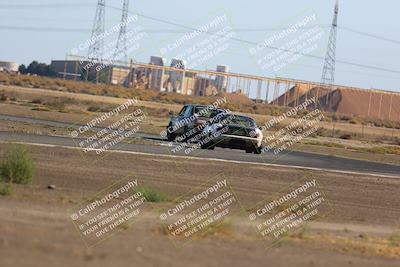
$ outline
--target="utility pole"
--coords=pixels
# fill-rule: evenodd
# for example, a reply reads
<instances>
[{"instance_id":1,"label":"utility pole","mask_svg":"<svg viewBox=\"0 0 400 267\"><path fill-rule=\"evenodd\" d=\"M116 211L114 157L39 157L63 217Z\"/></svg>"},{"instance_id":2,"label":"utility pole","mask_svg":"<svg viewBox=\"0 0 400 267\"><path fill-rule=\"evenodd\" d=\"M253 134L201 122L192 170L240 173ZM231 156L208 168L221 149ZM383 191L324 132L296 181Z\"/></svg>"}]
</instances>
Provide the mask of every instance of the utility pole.
<instances>
[{"instance_id":1,"label":"utility pole","mask_svg":"<svg viewBox=\"0 0 400 267\"><path fill-rule=\"evenodd\" d=\"M118 60L128 62L127 47L127 39L126 32L128 20L128 16L129 0L123 0L123 4L121 21L119 35L118 39L114 53L114 60Z\"/></svg>"},{"instance_id":2,"label":"utility pole","mask_svg":"<svg viewBox=\"0 0 400 267\"><path fill-rule=\"evenodd\" d=\"M88 51L88 58L101 60L100 59L102 58L104 50L104 44L105 22L105 0L98 0L92 31L92 33L90 41L90 45Z\"/></svg>"},{"instance_id":3,"label":"utility pole","mask_svg":"<svg viewBox=\"0 0 400 267\"><path fill-rule=\"evenodd\" d=\"M334 15L330 32L329 40L323 69L321 83L324 85L328 85L331 91L335 81L335 74L336 52L336 46L337 32L337 28L339 8L339 4L338 0L336 0L334 11ZM329 100L329 91L326 98L327 105Z\"/></svg>"}]
</instances>

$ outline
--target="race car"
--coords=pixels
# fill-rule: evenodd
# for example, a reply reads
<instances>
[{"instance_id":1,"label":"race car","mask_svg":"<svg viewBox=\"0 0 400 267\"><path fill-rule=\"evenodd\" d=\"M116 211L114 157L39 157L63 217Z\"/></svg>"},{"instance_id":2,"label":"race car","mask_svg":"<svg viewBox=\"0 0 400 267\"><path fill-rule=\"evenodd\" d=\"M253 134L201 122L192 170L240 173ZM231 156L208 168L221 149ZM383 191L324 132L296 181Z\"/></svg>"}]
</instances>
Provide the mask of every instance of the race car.
<instances>
[{"instance_id":1,"label":"race car","mask_svg":"<svg viewBox=\"0 0 400 267\"><path fill-rule=\"evenodd\" d=\"M262 154L262 145L263 135L261 130L257 127L256 122L252 118L240 115L221 113L221 116L203 129L203 135L204 137L201 141L201 148L206 149L213 149L217 147L245 150L248 153Z\"/></svg>"},{"instance_id":2,"label":"race car","mask_svg":"<svg viewBox=\"0 0 400 267\"><path fill-rule=\"evenodd\" d=\"M167 134L167 139L170 141L186 141L194 138L198 133L202 132L203 129L208 121L215 116L220 113L224 113L226 110L219 108L214 108L213 106L199 105L193 105L189 104L183 106L177 117L172 117L168 125L166 130Z\"/></svg>"}]
</instances>

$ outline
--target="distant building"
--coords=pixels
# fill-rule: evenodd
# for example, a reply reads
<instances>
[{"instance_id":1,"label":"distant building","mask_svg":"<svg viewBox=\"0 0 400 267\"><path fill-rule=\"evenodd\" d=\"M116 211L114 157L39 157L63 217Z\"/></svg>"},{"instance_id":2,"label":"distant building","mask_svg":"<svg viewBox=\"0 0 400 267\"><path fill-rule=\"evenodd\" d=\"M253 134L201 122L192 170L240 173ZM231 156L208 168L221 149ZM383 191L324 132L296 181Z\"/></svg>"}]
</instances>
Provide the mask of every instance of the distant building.
<instances>
[{"instance_id":1,"label":"distant building","mask_svg":"<svg viewBox=\"0 0 400 267\"><path fill-rule=\"evenodd\" d=\"M2 61L0 61L0 71L11 72L18 72L19 66L20 65L14 62Z\"/></svg>"},{"instance_id":2,"label":"distant building","mask_svg":"<svg viewBox=\"0 0 400 267\"><path fill-rule=\"evenodd\" d=\"M110 67L110 71L109 82L110 83L114 85L120 85L120 84L124 85L128 85L131 83L130 80L129 75L130 77L130 72L129 68L124 67L112 66L114 67Z\"/></svg>"},{"instance_id":3,"label":"distant building","mask_svg":"<svg viewBox=\"0 0 400 267\"><path fill-rule=\"evenodd\" d=\"M155 89L160 91L164 91L165 90L164 85L164 81L165 71L161 69L152 69L150 74L149 81L149 86L151 89ZM165 59L161 57L155 56L151 56L150 61L150 65L163 66L165 66Z\"/></svg>"},{"instance_id":4,"label":"distant building","mask_svg":"<svg viewBox=\"0 0 400 267\"><path fill-rule=\"evenodd\" d=\"M130 87L146 89L151 89L164 92L173 92L185 95L214 95L220 92L226 92L229 84L229 78L225 75L220 75L216 74L210 75L199 75L198 71L185 69L186 65L184 60L174 58L171 61L170 67L166 67L166 60L158 56L151 56L149 64L145 65L141 64L137 67L134 63L130 68L126 66L109 65L105 63L97 61L92 61L85 58L80 59L56 60L52 60L51 66L57 73L59 78L78 80L83 80L118 85L124 85ZM229 67L224 65L218 65L216 69L220 74L229 72Z\"/></svg>"},{"instance_id":5,"label":"distant building","mask_svg":"<svg viewBox=\"0 0 400 267\"><path fill-rule=\"evenodd\" d=\"M228 84L228 80L227 76L222 76L222 75L220 76L216 76L215 80L215 84L219 92L226 92L227 90ZM217 72L221 72L225 73L229 72L229 67L225 65L218 65L216 69Z\"/></svg>"},{"instance_id":6,"label":"distant building","mask_svg":"<svg viewBox=\"0 0 400 267\"><path fill-rule=\"evenodd\" d=\"M183 71L170 71L170 80L172 92L181 93L184 91L186 91L184 87L185 81L185 72ZM171 65L169 65L173 68L184 70L186 64L184 60L174 58L174 59L171 60Z\"/></svg>"},{"instance_id":7,"label":"distant building","mask_svg":"<svg viewBox=\"0 0 400 267\"><path fill-rule=\"evenodd\" d=\"M196 80L196 82L195 95L202 96L207 96L216 95L218 92L218 90L215 84L215 80L211 78L206 77L202 77L198 76Z\"/></svg>"}]
</instances>

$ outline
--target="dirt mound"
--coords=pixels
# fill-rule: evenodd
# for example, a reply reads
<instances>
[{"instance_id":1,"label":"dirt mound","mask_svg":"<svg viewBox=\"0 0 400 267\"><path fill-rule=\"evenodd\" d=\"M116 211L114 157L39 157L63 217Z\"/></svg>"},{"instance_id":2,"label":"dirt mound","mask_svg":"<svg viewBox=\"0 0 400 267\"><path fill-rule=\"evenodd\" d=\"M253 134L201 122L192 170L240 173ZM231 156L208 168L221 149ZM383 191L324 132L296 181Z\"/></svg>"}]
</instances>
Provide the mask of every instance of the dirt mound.
<instances>
[{"instance_id":1,"label":"dirt mound","mask_svg":"<svg viewBox=\"0 0 400 267\"><path fill-rule=\"evenodd\" d=\"M288 106L292 107L300 104L313 97L318 99L318 107L325 111L338 113L353 116L357 116L392 121L400 121L400 93L368 90L361 90L346 88L341 88L333 89L321 87L314 87L309 90L299 90L299 88L293 87L287 93L280 96L277 100L277 104L281 106ZM305 93L298 97L299 92Z\"/></svg>"},{"instance_id":2,"label":"dirt mound","mask_svg":"<svg viewBox=\"0 0 400 267\"><path fill-rule=\"evenodd\" d=\"M246 105L250 105L254 103L251 99L246 96L242 94L232 93L223 93L222 92L221 97L225 97L227 98L227 102L236 103Z\"/></svg>"},{"instance_id":3,"label":"dirt mound","mask_svg":"<svg viewBox=\"0 0 400 267\"><path fill-rule=\"evenodd\" d=\"M381 119L383 120L400 121L400 94L367 90L341 89L337 89L324 96L319 100L324 110L344 114Z\"/></svg>"}]
</instances>

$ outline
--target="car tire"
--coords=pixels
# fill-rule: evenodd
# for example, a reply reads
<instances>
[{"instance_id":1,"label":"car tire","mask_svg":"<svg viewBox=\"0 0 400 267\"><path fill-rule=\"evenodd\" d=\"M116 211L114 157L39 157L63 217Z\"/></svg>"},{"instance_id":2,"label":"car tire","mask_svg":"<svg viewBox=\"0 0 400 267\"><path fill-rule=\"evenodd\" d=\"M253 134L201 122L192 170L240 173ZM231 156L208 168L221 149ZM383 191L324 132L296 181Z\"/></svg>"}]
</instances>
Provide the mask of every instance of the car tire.
<instances>
[{"instance_id":1,"label":"car tire","mask_svg":"<svg viewBox=\"0 0 400 267\"><path fill-rule=\"evenodd\" d=\"M176 137L176 134L174 133L168 133L167 136L168 141L172 142L175 141Z\"/></svg>"},{"instance_id":2,"label":"car tire","mask_svg":"<svg viewBox=\"0 0 400 267\"><path fill-rule=\"evenodd\" d=\"M255 147L253 153L256 154L261 154L262 152L262 147L261 146L259 147Z\"/></svg>"},{"instance_id":3,"label":"car tire","mask_svg":"<svg viewBox=\"0 0 400 267\"><path fill-rule=\"evenodd\" d=\"M213 150L215 149L215 145L211 143L205 143L207 144L202 144L201 147L203 149Z\"/></svg>"},{"instance_id":4,"label":"car tire","mask_svg":"<svg viewBox=\"0 0 400 267\"><path fill-rule=\"evenodd\" d=\"M215 149L215 145L212 144L206 149L210 150L214 150Z\"/></svg>"}]
</instances>

